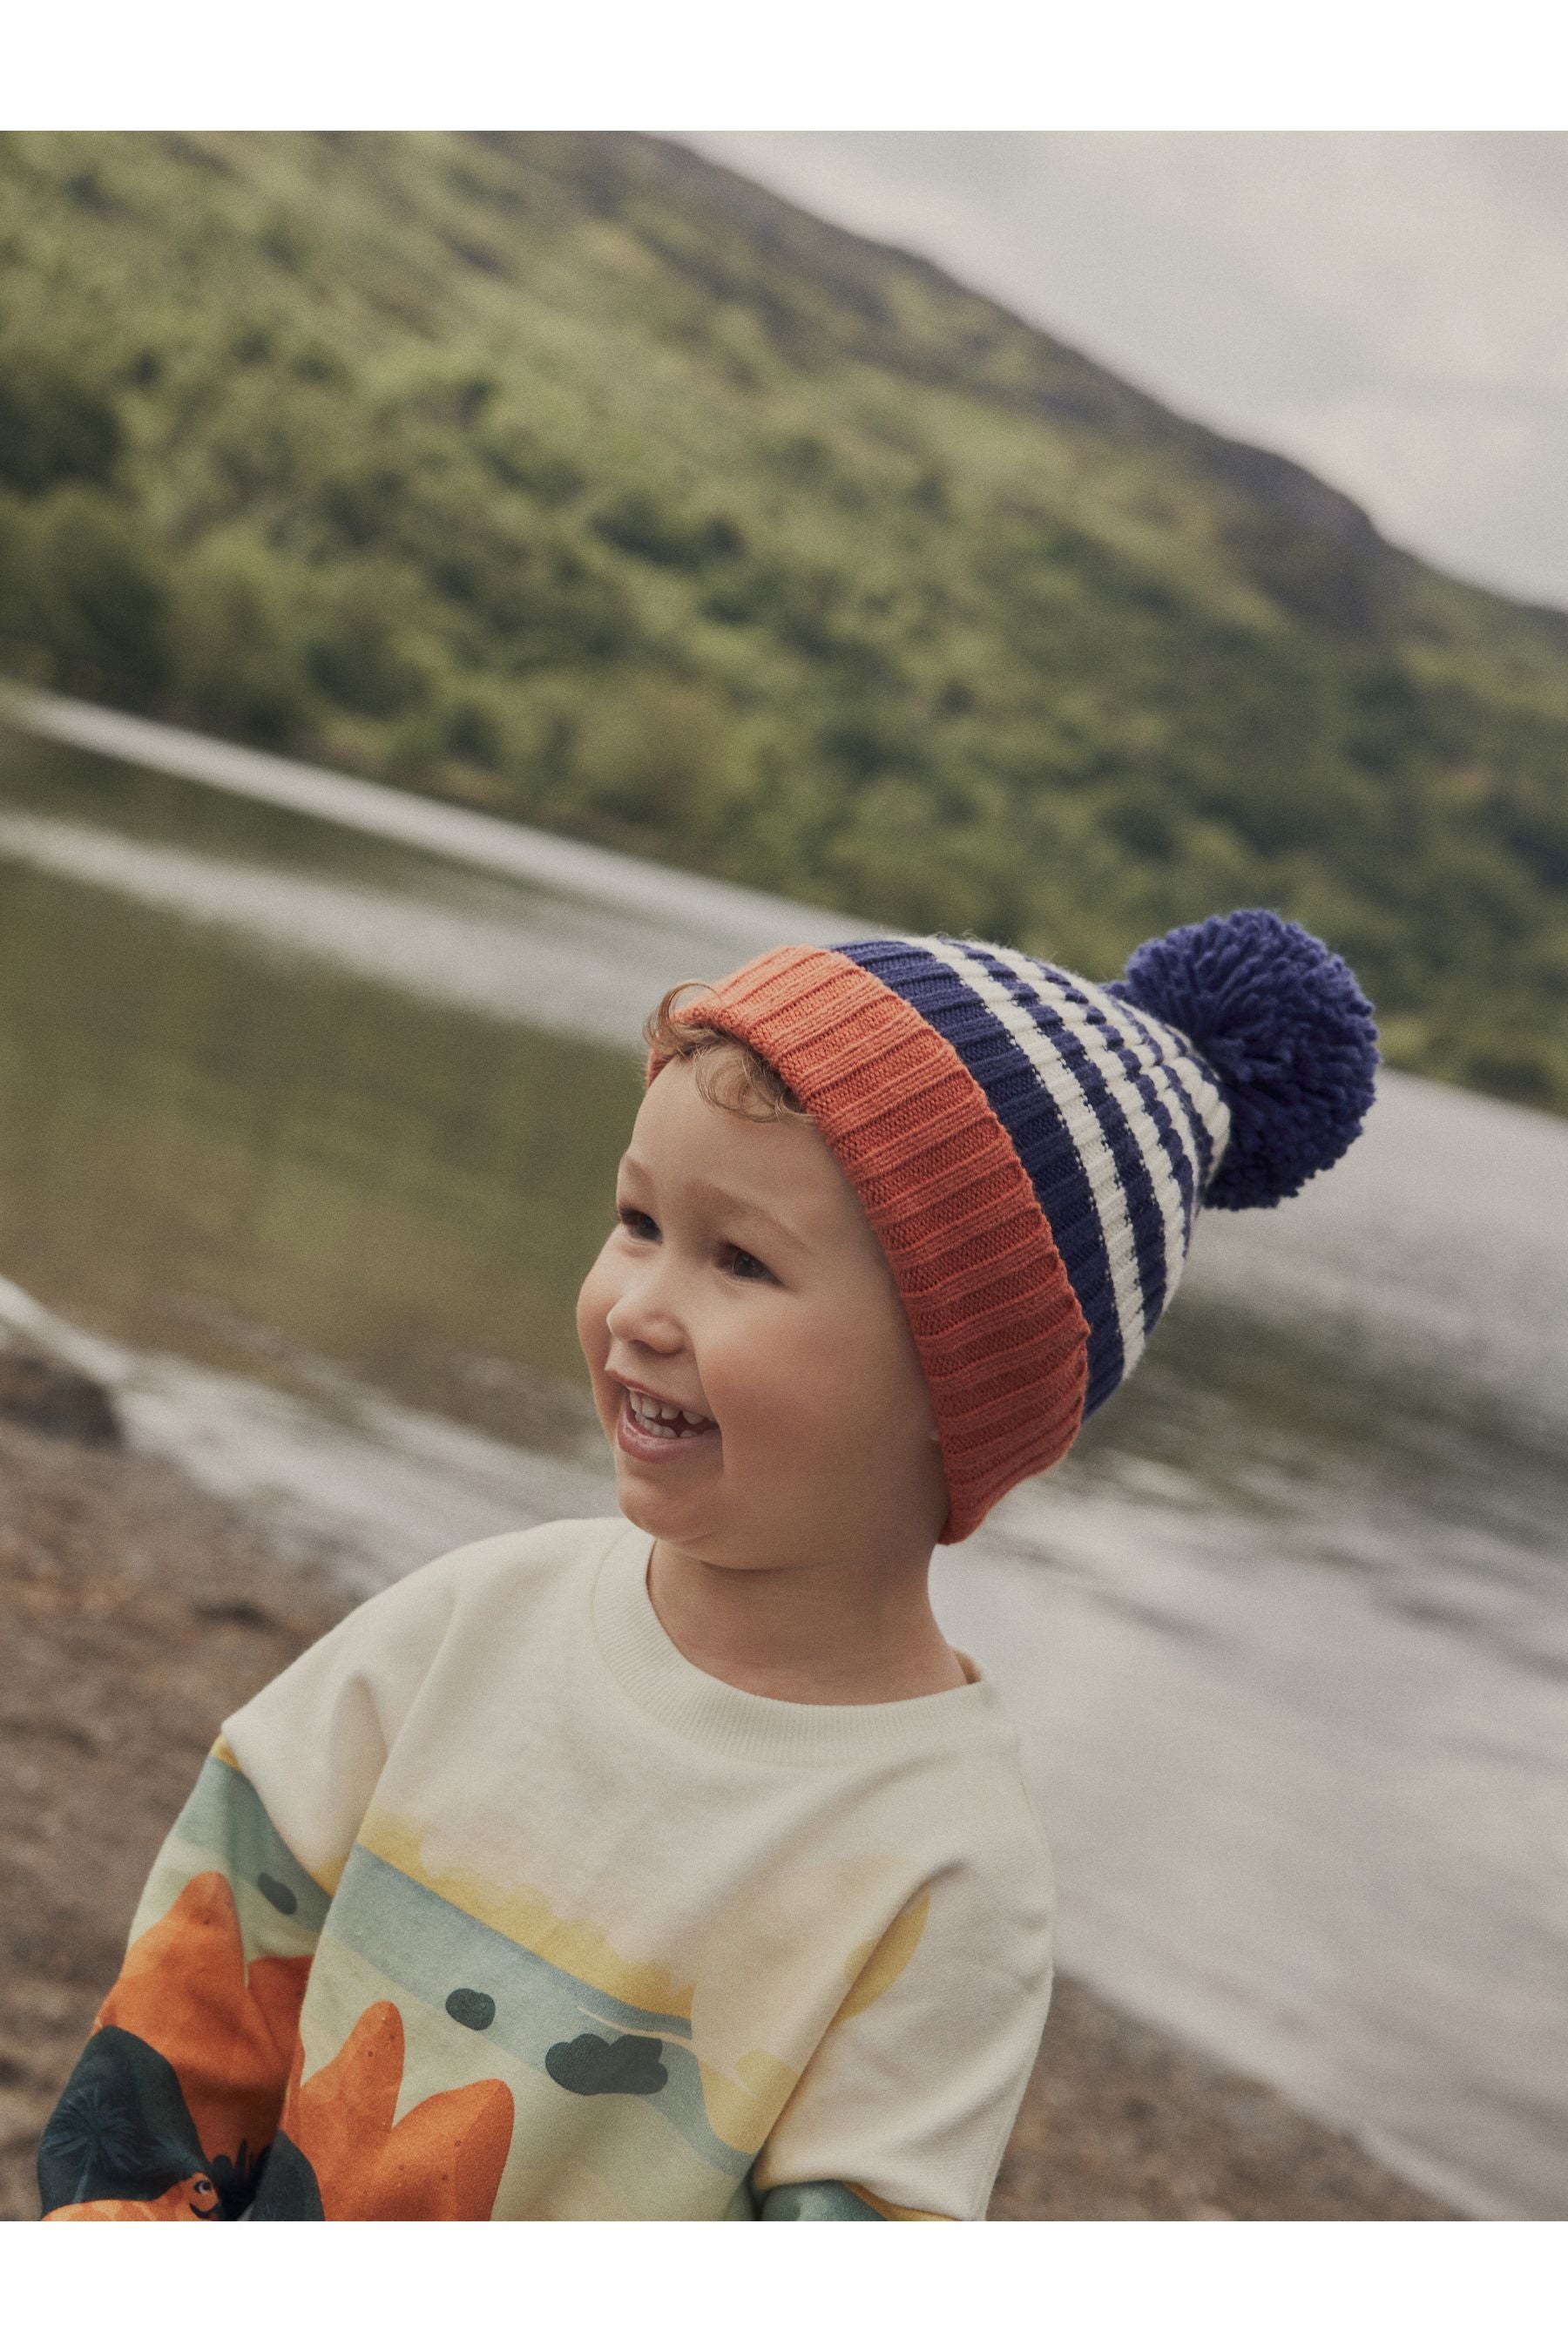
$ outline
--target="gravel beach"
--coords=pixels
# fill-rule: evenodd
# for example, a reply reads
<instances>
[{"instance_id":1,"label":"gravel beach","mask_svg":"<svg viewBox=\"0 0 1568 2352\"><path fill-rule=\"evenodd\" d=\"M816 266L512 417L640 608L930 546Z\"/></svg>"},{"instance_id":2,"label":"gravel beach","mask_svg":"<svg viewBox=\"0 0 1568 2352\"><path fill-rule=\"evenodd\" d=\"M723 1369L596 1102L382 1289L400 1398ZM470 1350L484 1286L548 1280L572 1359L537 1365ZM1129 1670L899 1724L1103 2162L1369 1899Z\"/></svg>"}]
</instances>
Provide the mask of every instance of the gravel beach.
<instances>
[{"instance_id":1,"label":"gravel beach","mask_svg":"<svg viewBox=\"0 0 1568 2352\"><path fill-rule=\"evenodd\" d=\"M116 1972L142 1881L224 1715L277 1673L350 1605L322 1570L279 1557L261 1525L197 1490L171 1462L123 1450L102 1404L13 1358L0 1365L0 2219L37 2218L34 2153L38 2132ZM1462 2218L1386 2171L1353 2140L1300 2115L1276 2094L1106 2003L1085 1983L1059 1974L1040 2057L992 2200L992 2220L1144 2219L1406 2220Z\"/></svg>"}]
</instances>

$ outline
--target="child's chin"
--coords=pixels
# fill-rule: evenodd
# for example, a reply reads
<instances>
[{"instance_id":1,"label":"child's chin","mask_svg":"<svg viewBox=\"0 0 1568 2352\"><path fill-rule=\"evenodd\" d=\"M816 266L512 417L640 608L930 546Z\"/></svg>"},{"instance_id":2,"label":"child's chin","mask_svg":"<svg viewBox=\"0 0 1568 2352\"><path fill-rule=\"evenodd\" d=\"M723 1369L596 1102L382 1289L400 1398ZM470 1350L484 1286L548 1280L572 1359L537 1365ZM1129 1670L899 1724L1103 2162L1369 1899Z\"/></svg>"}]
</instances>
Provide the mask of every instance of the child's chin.
<instances>
[{"instance_id":1,"label":"child's chin","mask_svg":"<svg viewBox=\"0 0 1568 2352\"><path fill-rule=\"evenodd\" d=\"M649 1493L646 1486L622 1485L616 1496L620 1516L652 1543L658 1541L677 1551L707 1544L712 1533L712 1517L704 1518L689 1509L683 1513L670 1507L661 1507L660 1498Z\"/></svg>"},{"instance_id":2,"label":"child's chin","mask_svg":"<svg viewBox=\"0 0 1568 2352\"><path fill-rule=\"evenodd\" d=\"M635 1497L641 1516L659 1518L661 1525L669 1525L693 1508L692 1498L673 1493L661 1480L659 1471L618 1456L616 1468L617 1488L622 1496Z\"/></svg>"}]
</instances>

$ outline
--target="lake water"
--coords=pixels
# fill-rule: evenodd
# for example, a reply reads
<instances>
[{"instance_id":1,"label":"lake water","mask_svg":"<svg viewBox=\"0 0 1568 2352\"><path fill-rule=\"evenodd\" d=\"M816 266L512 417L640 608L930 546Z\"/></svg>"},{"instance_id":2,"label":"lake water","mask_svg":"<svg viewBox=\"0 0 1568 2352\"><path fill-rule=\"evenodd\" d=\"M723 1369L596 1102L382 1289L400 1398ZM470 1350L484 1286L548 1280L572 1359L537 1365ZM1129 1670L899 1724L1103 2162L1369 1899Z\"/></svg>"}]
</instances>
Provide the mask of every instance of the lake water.
<instances>
[{"instance_id":1,"label":"lake water","mask_svg":"<svg viewBox=\"0 0 1568 2352\"><path fill-rule=\"evenodd\" d=\"M994 1673L1016 1721L1058 1864L1060 1959L1132 2008L1269 2080L1471 2212L1568 2217L1568 1123L1386 1072L1365 1132L1342 1164L1274 1212L1203 1217L1181 1290L1136 1372L1057 1470L1012 1492L969 1543L938 1552L932 1585L944 1629ZM611 1222L614 1168L641 1097L639 1023L674 980L716 977L770 944L862 935L878 927L527 834L463 812L57 709L51 721L96 751L0 732L0 1319L56 1337L121 1383L132 1434L320 1544L363 1589L474 1534L615 1505L613 1478L574 1339L575 1292Z\"/></svg>"}]
</instances>

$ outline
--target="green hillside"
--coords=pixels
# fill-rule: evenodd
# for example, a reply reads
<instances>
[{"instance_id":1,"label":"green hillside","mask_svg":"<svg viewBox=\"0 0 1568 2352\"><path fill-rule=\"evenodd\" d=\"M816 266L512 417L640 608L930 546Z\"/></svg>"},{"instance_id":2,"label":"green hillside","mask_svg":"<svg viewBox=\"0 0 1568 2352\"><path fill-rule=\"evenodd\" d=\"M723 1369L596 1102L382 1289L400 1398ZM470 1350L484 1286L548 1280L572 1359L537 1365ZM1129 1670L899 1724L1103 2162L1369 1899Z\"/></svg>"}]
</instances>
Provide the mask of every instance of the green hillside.
<instances>
[{"instance_id":1,"label":"green hillside","mask_svg":"<svg viewBox=\"0 0 1568 2352\"><path fill-rule=\"evenodd\" d=\"M1238 903L1271 903L1341 947L1373 995L1391 1062L1568 1113L1568 619L1459 585L1385 545L1358 508L1300 469L1187 424L921 260L833 228L672 143L637 134L20 134L0 139L0 670L902 925L995 934L1104 977L1146 933Z\"/></svg>"}]
</instances>

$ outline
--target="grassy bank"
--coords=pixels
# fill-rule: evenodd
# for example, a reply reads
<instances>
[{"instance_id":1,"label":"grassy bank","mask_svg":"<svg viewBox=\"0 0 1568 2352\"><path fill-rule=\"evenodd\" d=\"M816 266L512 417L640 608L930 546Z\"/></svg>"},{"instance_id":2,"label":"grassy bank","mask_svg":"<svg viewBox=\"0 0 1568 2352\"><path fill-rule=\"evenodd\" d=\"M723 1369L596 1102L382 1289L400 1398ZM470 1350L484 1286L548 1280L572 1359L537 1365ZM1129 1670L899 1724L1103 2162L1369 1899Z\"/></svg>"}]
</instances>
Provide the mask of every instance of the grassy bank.
<instances>
[{"instance_id":1,"label":"grassy bank","mask_svg":"<svg viewBox=\"0 0 1568 2352\"><path fill-rule=\"evenodd\" d=\"M11 675L905 925L996 934L1103 976L1148 932L1235 904L1275 904L1342 948L1375 999L1391 1062L1568 1113L1568 619L1462 586L1387 546L1357 507L1298 467L1188 424L921 260L829 226L672 143L636 134L70 134L0 138L0 667Z\"/></svg>"}]
</instances>

